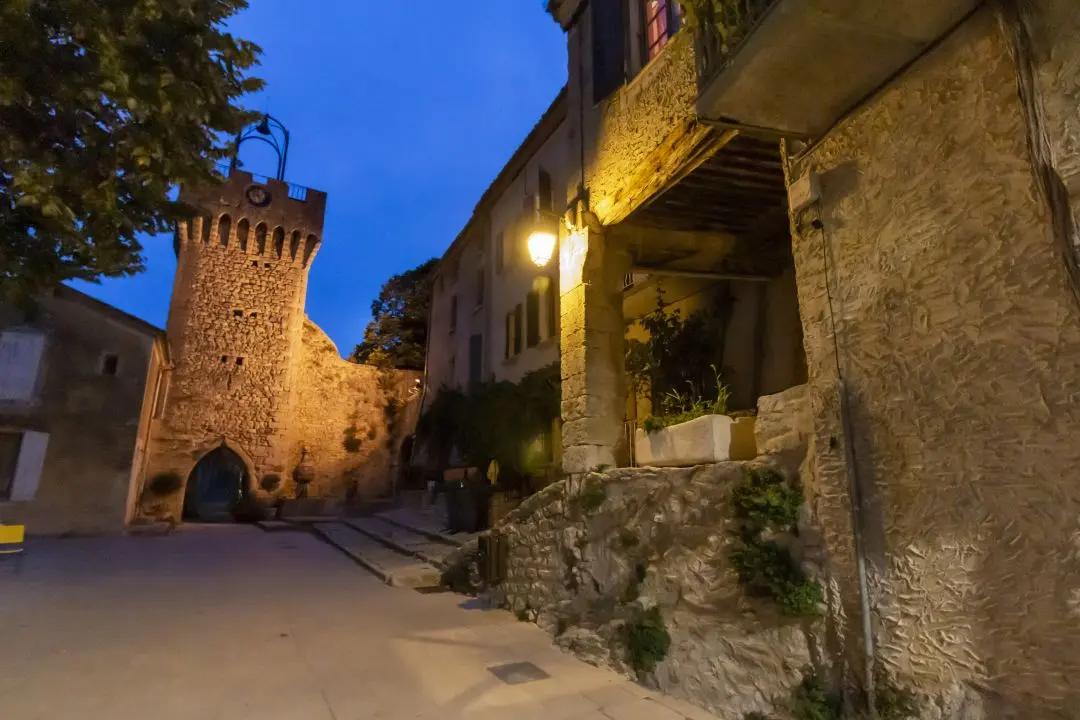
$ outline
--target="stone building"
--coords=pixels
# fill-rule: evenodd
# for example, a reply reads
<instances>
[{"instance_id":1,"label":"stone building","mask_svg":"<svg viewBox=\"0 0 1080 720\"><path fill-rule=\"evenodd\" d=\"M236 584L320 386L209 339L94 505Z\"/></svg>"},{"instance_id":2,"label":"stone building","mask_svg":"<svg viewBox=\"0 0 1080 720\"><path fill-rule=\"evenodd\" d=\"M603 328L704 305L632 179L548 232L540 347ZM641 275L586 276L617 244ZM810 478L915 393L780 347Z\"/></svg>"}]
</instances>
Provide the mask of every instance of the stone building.
<instances>
[{"instance_id":1,"label":"stone building","mask_svg":"<svg viewBox=\"0 0 1080 720\"><path fill-rule=\"evenodd\" d=\"M549 10L568 33L571 154L582 162L568 189L572 211L560 247L564 468L572 477L620 457L623 386L619 288L627 271L643 264L687 268L696 252L695 271L768 276L769 292L797 292L814 429L808 462L802 473L812 520L824 533L829 611L822 663L847 687L870 687L885 679L922 694L927 717L1073 717L1080 693L1071 678L1080 663L1076 618L1080 580L1075 551L1080 493L1070 481L1079 458L1076 359L1080 344L1080 279L1075 210L1080 164L1080 5L1066 1L903 0L884 6L827 0L753 0L734 13L727 3L653 0L551 0Z\"/></svg>"},{"instance_id":2,"label":"stone building","mask_svg":"<svg viewBox=\"0 0 1080 720\"><path fill-rule=\"evenodd\" d=\"M221 186L204 189L183 188L180 199L199 213L177 227L175 244L178 262L166 333L170 361L156 380L159 411L151 420L147 457L141 472L141 517L209 519L220 516L243 494L264 500L368 498L389 493L398 470L400 446L414 423L417 374L358 365L342 359L333 343L304 313L308 273L321 243L326 194L272 179L261 181L242 171L233 171Z\"/></svg>"},{"instance_id":3,"label":"stone building","mask_svg":"<svg viewBox=\"0 0 1080 720\"><path fill-rule=\"evenodd\" d=\"M0 524L24 524L31 533L45 534L121 532L134 509L135 491L152 405L147 379L156 377L166 358L164 339L158 328L63 285L37 300L31 312L8 307L0 309Z\"/></svg>"},{"instance_id":4,"label":"stone building","mask_svg":"<svg viewBox=\"0 0 1080 720\"><path fill-rule=\"evenodd\" d=\"M569 175L565 131L567 102L564 88L479 200L469 221L444 254L435 272L430 328L427 387L434 392L443 385L467 389L469 383L492 379L518 381L525 373L559 361L556 287L557 267L536 268L525 249L528 231L536 206L561 214L565 207L564 189Z\"/></svg>"}]
</instances>

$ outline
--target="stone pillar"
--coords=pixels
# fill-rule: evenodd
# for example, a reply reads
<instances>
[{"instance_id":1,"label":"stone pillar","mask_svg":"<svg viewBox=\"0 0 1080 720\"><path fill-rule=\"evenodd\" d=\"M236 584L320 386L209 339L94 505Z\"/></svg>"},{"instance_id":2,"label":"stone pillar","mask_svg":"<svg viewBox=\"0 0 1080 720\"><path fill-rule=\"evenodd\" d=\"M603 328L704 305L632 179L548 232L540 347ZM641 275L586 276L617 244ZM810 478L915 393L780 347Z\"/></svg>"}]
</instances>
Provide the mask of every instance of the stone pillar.
<instances>
[{"instance_id":1,"label":"stone pillar","mask_svg":"<svg viewBox=\"0 0 1080 720\"><path fill-rule=\"evenodd\" d=\"M562 389L562 427L563 468L566 473L584 473L602 466L616 467L619 448L624 444L623 420L625 399L622 297L622 280L630 265L630 255L607 234L585 229L564 238L560 248L561 367Z\"/></svg>"}]
</instances>

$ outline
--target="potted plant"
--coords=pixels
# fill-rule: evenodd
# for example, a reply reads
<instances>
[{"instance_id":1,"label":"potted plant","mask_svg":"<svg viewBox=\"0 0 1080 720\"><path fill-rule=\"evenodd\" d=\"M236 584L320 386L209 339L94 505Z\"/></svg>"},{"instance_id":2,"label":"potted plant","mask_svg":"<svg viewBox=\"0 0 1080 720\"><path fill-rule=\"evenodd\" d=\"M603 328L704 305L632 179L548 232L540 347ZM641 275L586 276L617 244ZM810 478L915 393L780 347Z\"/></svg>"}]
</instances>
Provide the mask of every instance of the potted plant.
<instances>
[{"instance_id":1,"label":"potted plant","mask_svg":"<svg viewBox=\"0 0 1080 720\"><path fill-rule=\"evenodd\" d=\"M626 369L634 392L634 406L636 412L639 396L648 399L649 414L638 423L634 438L634 460L638 466L688 466L756 457L752 417L735 419L728 411L729 391L716 364L724 357L724 344L733 301L727 289L721 287L710 305L682 319L679 309L669 309L664 302L662 289L657 287L657 308L637 321L648 336L643 340L627 339Z\"/></svg>"},{"instance_id":2,"label":"potted plant","mask_svg":"<svg viewBox=\"0 0 1080 720\"><path fill-rule=\"evenodd\" d=\"M686 393L671 390L661 401L661 412L645 417L635 435L635 462L640 466L688 466L732 460L749 460L756 456L753 432L753 418L744 416L737 419L729 415L727 405L729 392L713 365L716 378L714 394L706 399L692 385Z\"/></svg>"}]
</instances>

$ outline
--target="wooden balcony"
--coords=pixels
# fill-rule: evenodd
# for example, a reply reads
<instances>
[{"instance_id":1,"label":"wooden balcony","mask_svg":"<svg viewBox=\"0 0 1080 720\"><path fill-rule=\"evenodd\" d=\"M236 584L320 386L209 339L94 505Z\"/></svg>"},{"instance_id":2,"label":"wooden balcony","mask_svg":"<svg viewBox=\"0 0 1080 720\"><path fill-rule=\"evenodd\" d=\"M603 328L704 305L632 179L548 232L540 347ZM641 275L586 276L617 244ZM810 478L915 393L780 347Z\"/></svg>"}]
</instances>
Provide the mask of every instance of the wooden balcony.
<instances>
[{"instance_id":1,"label":"wooden balcony","mask_svg":"<svg viewBox=\"0 0 1080 720\"><path fill-rule=\"evenodd\" d=\"M825 133L837 120L919 56L981 3L977 0L893 0L883 3L860 0L692 0L696 36L699 86L697 110L700 119L760 130L777 136L816 137Z\"/></svg>"}]
</instances>

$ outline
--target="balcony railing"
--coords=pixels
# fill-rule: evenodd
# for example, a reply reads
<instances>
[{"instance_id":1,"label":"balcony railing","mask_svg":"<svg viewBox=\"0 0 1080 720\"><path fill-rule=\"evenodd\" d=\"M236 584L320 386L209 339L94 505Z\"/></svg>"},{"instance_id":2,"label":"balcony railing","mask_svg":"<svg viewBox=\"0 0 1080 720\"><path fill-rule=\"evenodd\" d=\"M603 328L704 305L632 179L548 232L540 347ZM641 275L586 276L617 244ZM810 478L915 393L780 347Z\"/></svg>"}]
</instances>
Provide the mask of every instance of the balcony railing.
<instances>
[{"instance_id":1,"label":"balcony railing","mask_svg":"<svg viewBox=\"0 0 1080 720\"><path fill-rule=\"evenodd\" d=\"M295 184L286 182L288 189L288 198L299 201L306 201L309 188ZM233 169L230 163L219 162L214 164L219 173L226 179L230 177ZM243 170L250 174L253 182L266 185L271 178L267 176Z\"/></svg>"},{"instance_id":2,"label":"balcony railing","mask_svg":"<svg viewBox=\"0 0 1080 720\"><path fill-rule=\"evenodd\" d=\"M780 0L686 0L683 4L690 25L695 31L697 50L697 69L699 90L705 88L726 66L741 44Z\"/></svg>"}]
</instances>

